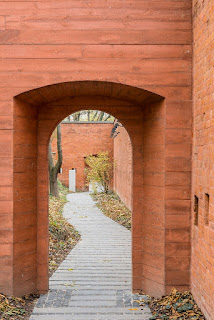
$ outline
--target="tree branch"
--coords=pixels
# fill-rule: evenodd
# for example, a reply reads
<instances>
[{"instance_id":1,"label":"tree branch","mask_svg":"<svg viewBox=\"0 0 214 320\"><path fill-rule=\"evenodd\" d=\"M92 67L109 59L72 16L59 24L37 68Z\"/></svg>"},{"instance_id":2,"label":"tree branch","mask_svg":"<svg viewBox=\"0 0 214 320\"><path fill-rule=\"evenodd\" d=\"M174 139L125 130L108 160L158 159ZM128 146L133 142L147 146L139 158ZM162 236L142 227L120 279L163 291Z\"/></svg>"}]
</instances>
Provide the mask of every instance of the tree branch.
<instances>
[{"instance_id":1,"label":"tree branch","mask_svg":"<svg viewBox=\"0 0 214 320\"><path fill-rule=\"evenodd\" d=\"M61 137L61 125L60 123L57 127L57 144L58 158L55 168L56 168L56 172L58 173L62 164L62 158L63 160L62 152Z\"/></svg>"},{"instance_id":2,"label":"tree branch","mask_svg":"<svg viewBox=\"0 0 214 320\"><path fill-rule=\"evenodd\" d=\"M107 117L103 120L106 121L111 117L111 116L112 115L107 115Z\"/></svg>"},{"instance_id":3,"label":"tree branch","mask_svg":"<svg viewBox=\"0 0 214 320\"><path fill-rule=\"evenodd\" d=\"M97 110L94 114L92 121L95 121L96 117L98 113L98 112Z\"/></svg>"},{"instance_id":4,"label":"tree branch","mask_svg":"<svg viewBox=\"0 0 214 320\"><path fill-rule=\"evenodd\" d=\"M103 119L104 113L105 112L101 111L98 118L98 121L102 121Z\"/></svg>"}]
</instances>

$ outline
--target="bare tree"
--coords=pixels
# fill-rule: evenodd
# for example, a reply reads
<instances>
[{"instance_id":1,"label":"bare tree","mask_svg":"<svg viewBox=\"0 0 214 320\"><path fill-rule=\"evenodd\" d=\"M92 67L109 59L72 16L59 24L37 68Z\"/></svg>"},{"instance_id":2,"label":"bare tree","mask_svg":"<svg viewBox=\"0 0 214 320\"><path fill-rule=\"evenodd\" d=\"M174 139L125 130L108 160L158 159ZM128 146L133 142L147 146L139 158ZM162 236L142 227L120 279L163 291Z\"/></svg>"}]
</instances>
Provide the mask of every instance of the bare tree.
<instances>
[{"instance_id":1,"label":"bare tree","mask_svg":"<svg viewBox=\"0 0 214 320\"><path fill-rule=\"evenodd\" d=\"M87 113L88 117L88 121L90 121L90 110L88 110Z\"/></svg>"},{"instance_id":2,"label":"bare tree","mask_svg":"<svg viewBox=\"0 0 214 320\"><path fill-rule=\"evenodd\" d=\"M57 180L57 176L60 170L62 163L63 156L62 155L61 136L61 125L60 123L57 127L57 148L58 158L56 164L54 162L52 154L52 149L51 144L52 140L50 138L49 145L49 176L50 192L53 196L58 197L59 197L59 194Z\"/></svg>"},{"instance_id":3,"label":"bare tree","mask_svg":"<svg viewBox=\"0 0 214 320\"><path fill-rule=\"evenodd\" d=\"M72 122L73 121L77 122L84 121L82 122L87 121L91 122L96 121L103 121L101 122L110 121L114 122L114 117L111 115L102 111L96 110L82 110L72 114L64 119L66 121Z\"/></svg>"},{"instance_id":4,"label":"bare tree","mask_svg":"<svg viewBox=\"0 0 214 320\"><path fill-rule=\"evenodd\" d=\"M103 110L102 112L101 110L98 118L98 121L103 121L104 114Z\"/></svg>"},{"instance_id":5,"label":"bare tree","mask_svg":"<svg viewBox=\"0 0 214 320\"><path fill-rule=\"evenodd\" d=\"M107 114L105 119L103 120L106 121L113 116L110 116L112 115Z\"/></svg>"},{"instance_id":6,"label":"bare tree","mask_svg":"<svg viewBox=\"0 0 214 320\"><path fill-rule=\"evenodd\" d=\"M80 121L81 113L82 112L77 112L73 114L73 117L74 121Z\"/></svg>"},{"instance_id":7,"label":"bare tree","mask_svg":"<svg viewBox=\"0 0 214 320\"><path fill-rule=\"evenodd\" d=\"M98 113L98 111L97 109L94 113L92 120L93 121L95 121L96 117Z\"/></svg>"}]
</instances>

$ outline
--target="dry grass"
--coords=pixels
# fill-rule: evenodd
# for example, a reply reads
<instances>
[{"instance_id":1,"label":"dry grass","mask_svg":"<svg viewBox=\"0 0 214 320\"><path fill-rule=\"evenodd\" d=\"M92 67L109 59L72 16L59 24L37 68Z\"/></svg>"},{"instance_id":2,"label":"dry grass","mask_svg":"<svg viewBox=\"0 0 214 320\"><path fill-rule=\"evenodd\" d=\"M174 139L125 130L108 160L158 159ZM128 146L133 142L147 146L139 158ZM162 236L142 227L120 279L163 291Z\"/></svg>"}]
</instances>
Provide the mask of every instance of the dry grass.
<instances>
[{"instance_id":1,"label":"dry grass","mask_svg":"<svg viewBox=\"0 0 214 320\"><path fill-rule=\"evenodd\" d=\"M64 187L60 182L59 185L59 191L60 197L59 199L50 195L49 202L49 271L50 275L56 270L59 265L65 258L71 250L76 244L79 241L80 237L79 233L75 230L73 226L69 224L65 218L63 217L62 212L64 206L67 201L66 196L69 192L68 188Z\"/></svg>"}]
</instances>

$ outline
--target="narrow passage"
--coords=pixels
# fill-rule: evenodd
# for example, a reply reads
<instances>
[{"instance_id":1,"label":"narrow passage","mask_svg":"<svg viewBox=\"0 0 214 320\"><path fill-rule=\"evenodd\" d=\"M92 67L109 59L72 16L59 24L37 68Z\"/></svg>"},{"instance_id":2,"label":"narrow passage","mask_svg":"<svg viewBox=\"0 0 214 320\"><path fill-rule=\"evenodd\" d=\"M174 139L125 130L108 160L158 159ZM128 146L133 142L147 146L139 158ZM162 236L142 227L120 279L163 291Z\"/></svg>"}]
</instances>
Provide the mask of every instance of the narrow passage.
<instances>
[{"instance_id":1,"label":"narrow passage","mask_svg":"<svg viewBox=\"0 0 214 320\"><path fill-rule=\"evenodd\" d=\"M125 228L104 215L101 212L96 206L89 193L74 193L67 196L69 201L65 206L63 214L74 227L80 232L82 239L70 253L50 279L50 290L48 294L41 296L36 306L30 319L33 320L105 320L147 320L152 316L149 307L145 306L143 310L140 309L138 303L133 300L138 300L140 296L131 294L131 232Z\"/></svg>"}]
</instances>

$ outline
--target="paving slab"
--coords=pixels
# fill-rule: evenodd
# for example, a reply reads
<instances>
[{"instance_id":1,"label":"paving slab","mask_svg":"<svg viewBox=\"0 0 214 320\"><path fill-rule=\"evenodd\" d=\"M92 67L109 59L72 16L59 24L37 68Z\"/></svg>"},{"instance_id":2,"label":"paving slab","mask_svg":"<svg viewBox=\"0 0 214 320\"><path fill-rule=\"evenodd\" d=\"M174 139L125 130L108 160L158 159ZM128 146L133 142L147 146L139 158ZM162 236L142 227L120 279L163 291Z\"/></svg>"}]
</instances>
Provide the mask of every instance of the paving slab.
<instances>
[{"instance_id":1,"label":"paving slab","mask_svg":"<svg viewBox=\"0 0 214 320\"><path fill-rule=\"evenodd\" d=\"M148 306L140 307L137 301L145 297L131 293L131 232L125 228L104 215L97 207L89 193L83 193L72 193L67 196L68 201L65 205L63 211L64 217L81 233L81 239L75 247L69 254L52 276L49 281L50 289L48 293L40 297L29 320L121 320L148 320L152 316Z\"/></svg>"}]
</instances>

